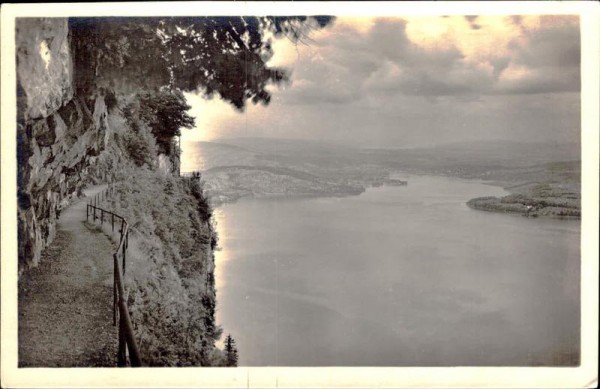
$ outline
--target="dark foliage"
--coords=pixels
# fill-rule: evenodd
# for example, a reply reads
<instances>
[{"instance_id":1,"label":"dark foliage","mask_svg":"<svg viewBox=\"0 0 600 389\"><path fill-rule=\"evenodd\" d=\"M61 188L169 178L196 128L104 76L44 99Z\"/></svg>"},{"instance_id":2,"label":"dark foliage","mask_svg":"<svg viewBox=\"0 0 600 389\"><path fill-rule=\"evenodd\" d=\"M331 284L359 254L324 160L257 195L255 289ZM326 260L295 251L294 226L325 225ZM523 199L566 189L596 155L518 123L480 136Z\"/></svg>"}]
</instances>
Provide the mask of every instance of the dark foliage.
<instances>
[{"instance_id":1,"label":"dark foliage","mask_svg":"<svg viewBox=\"0 0 600 389\"><path fill-rule=\"evenodd\" d=\"M232 367L237 366L238 360L238 351L236 346L235 341L231 335L232 334L228 334L225 340L225 347L226 361L226 365Z\"/></svg>"},{"instance_id":2,"label":"dark foliage","mask_svg":"<svg viewBox=\"0 0 600 389\"><path fill-rule=\"evenodd\" d=\"M329 16L287 16L283 17L191 17L155 18L71 18L72 45L77 54L77 88L79 93L87 94L93 85L128 91L143 89L155 90L165 86L183 91L203 91L208 97L216 93L239 109L243 109L247 100L268 104L271 97L265 87L270 83L279 83L288 79L288 75L284 69L266 66L267 61L273 55L271 42L265 35L270 32L276 36L286 36L294 41L303 41L311 29L325 27L334 19Z\"/></svg>"},{"instance_id":3,"label":"dark foliage","mask_svg":"<svg viewBox=\"0 0 600 389\"><path fill-rule=\"evenodd\" d=\"M201 217L202 221L206 222L211 218L212 214L212 210L206 198L204 193L204 189L202 184L200 172L193 172L191 176L186 177L187 182L190 189L190 192L197 202L197 211Z\"/></svg>"},{"instance_id":4,"label":"dark foliage","mask_svg":"<svg viewBox=\"0 0 600 389\"><path fill-rule=\"evenodd\" d=\"M137 166L146 166L152 168L157 155L156 142L154 138L147 129L146 124L140 119L140 111L139 100L132 104L127 104L121 109L128 128L131 130L124 133L122 137L122 146L131 160Z\"/></svg>"},{"instance_id":5,"label":"dark foliage","mask_svg":"<svg viewBox=\"0 0 600 389\"><path fill-rule=\"evenodd\" d=\"M154 160L153 156L155 153L148 138L143 136L143 133L127 133L124 138L124 145L130 159L138 166L152 166Z\"/></svg>"},{"instance_id":6,"label":"dark foliage","mask_svg":"<svg viewBox=\"0 0 600 389\"><path fill-rule=\"evenodd\" d=\"M147 92L139 95L140 109L140 119L149 125L159 147L159 152L169 155L172 154L171 145L173 137L181 135L180 128L193 128L195 124L194 118L188 115L187 112L191 107L186 103L185 98L181 92L177 91L160 91L151 93Z\"/></svg>"}]
</instances>

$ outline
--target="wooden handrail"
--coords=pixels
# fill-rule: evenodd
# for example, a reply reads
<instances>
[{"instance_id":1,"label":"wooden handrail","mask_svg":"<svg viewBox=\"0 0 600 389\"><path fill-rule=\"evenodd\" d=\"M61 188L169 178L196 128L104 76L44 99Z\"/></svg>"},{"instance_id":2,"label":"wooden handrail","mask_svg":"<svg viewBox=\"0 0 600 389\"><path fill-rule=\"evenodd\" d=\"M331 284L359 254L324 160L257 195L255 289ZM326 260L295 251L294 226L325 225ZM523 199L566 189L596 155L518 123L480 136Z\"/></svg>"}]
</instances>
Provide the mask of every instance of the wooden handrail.
<instances>
[{"instance_id":1,"label":"wooden handrail","mask_svg":"<svg viewBox=\"0 0 600 389\"><path fill-rule=\"evenodd\" d=\"M129 311L126 300L126 292L123 279L126 269L126 254L128 243L129 226L125 218L117 214L104 209L98 206L98 202L106 199L108 195L114 191L114 186L109 188L95 195L88 203L86 209L86 221L89 220L89 216L92 215L94 223L98 218L96 213L100 211L101 226L104 222L104 215L106 214L111 216L112 231L114 232L114 224L115 218L121 221L120 235L118 247L113 256L114 267L113 274L113 325L116 325L117 319L117 311L119 318L119 346L117 356L117 366L127 366L127 351L128 351L130 365L136 367L142 366L139 350L135 337Z\"/></svg>"}]
</instances>

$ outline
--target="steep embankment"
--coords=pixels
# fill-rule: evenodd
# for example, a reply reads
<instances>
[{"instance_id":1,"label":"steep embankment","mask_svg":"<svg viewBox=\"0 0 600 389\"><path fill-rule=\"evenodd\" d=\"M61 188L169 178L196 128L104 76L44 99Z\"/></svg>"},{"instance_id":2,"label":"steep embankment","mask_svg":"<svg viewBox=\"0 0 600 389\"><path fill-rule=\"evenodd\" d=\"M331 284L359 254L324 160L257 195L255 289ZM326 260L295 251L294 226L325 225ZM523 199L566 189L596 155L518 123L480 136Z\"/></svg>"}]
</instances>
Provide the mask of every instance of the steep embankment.
<instances>
[{"instance_id":1,"label":"steep embankment","mask_svg":"<svg viewBox=\"0 0 600 389\"><path fill-rule=\"evenodd\" d=\"M107 31L97 31L94 24L58 18L17 19L18 167L18 230L20 290L25 292L30 274L50 291L67 290L71 265L50 266L50 260L57 255L71 257L80 250L67 229L61 231L55 246L48 247L56 235L57 219L67 217L60 212L80 196L87 184L117 182L115 196L107 206L128 218L131 229L127 284L131 314L144 364L154 366L222 365L226 363L223 353L214 346L222 331L215 323L216 294L213 271L216 234L211 224L211 213L198 178L178 178L179 153L174 140L161 138L159 144L151 127L152 112L144 111L141 95L135 88L120 89L119 66L107 52L111 48ZM22 296L33 304L19 312L20 330L35 324L52 304L41 294L28 295L26 291ZM73 303L80 319L107 311L80 298L87 289L82 285ZM65 359L66 365L103 364L104 358L94 359L75 353L75 357ZM48 353L43 341L39 339L22 345L29 355ZM64 321L40 330L50 338L59 338ZM167 92L155 92L159 102L178 100ZM103 254L90 252L93 261L106 259ZM93 347L81 339L75 348ZM93 248L95 244L91 237L86 246ZM85 212L80 210L79 219L83 220ZM93 238L106 240L100 233ZM98 324L106 322L105 318L98 318ZM85 277L93 285L94 277ZM108 351L107 361L114 360ZM42 363L34 358L29 362ZM21 339L28 335L20 332Z\"/></svg>"},{"instance_id":2,"label":"steep embankment","mask_svg":"<svg viewBox=\"0 0 600 389\"><path fill-rule=\"evenodd\" d=\"M179 366L222 365L225 361L219 350L213 346L223 331L215 323L216 295L214 273L215 263L213 253L217 240L216 234L210 222L211 212L203 196L199 180L192 178L179 178L142 169L124 171L132 174L126 179L115 184L116 196L110 199L105 206L128 219L131 229L128 253L128 269L125 282L129 285L129 306L136 333L146 364L154 366L175 365Z\"/></svg>"},{"instance_id":3,"label":"steep embankment","mask_svg":"<svg viewBox=\"0 0 600 389\"><path fill-rule=\"evenodd\" d=\"M64 210L56 226L56 239L42 254L43 264L24 275L20 281L19 300L19 367L40 367L113 366L117 348L117 327L112 327L113 269L111 258L115 248L108 238L94 228L87 227L81 217L85 213L86 201L80 201ZM91 197L105 187L99 186L85 191Z\"/></svg>"}]
</instances>

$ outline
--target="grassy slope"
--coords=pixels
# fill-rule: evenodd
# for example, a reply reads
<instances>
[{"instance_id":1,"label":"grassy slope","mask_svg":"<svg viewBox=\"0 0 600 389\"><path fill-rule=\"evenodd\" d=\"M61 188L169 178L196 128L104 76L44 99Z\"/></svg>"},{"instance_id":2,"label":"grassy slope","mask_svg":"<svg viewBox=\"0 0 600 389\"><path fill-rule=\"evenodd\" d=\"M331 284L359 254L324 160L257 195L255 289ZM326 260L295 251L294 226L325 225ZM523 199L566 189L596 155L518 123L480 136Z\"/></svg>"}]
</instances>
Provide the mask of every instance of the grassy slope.
<instances>
[{"instance_id":1,"label":"grassy slope","mask_svg":"<svg viewBox=\"0 0 600 389\"><path fill-rule=\"evenodd\" d=\"M156 168L155 144L146 125L137 126L136 133L117 108L109 116L113 139L94 167L97 177L108 171L116 185L116 196L105 205L127 219L131 229L127 261L126 281L129 292L129 305L144 364L151 366L216 366L225 364L223 353L215 347L215 342L222 333L215 321L216 291L214 285L214 257L212 251L216 243L216 233L211 224L211 212L199 181L195 179L177 177L159 172ZM148 155L140 155L139 149L145 150Z\"/></svg>"}]
</instances>

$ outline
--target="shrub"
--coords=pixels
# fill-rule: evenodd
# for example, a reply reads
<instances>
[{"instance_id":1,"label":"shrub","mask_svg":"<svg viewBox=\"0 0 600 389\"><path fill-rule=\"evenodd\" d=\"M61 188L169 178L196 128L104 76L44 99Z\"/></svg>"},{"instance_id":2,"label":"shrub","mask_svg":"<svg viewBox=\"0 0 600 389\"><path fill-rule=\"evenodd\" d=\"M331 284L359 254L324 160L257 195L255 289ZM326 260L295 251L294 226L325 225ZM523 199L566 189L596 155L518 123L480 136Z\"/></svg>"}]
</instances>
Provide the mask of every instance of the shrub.
<instances>
[{"instance_id":1,"label":"shrub","mask_svg":"<svg viewBox=\"0 0 600 389\"><path fill-rule=\"evenodd\" d=\"M131 132L126 133L123 137L125 149L130 159L138 166L142 166L153 167L156 159L156 146L153 139L145 134L145 132L141 131L137 133Z\"/></svg>"},{"instance_id":2,"label":"shrub","mask_svg":"<svg viewBox=\"0 0 600 389\"><path fill-rule=\"evenodd\" d=\"M192 107L187 104L182 92L160 91L151 93L147 92L139 95L140 101L140 118L150 127L155 138L160 152L167 155L171 155L174 151L172 140L175 136L180 136L180 128L193 128L195 124L194 118L186 113Z\"/></svg>"}]
</instances>

